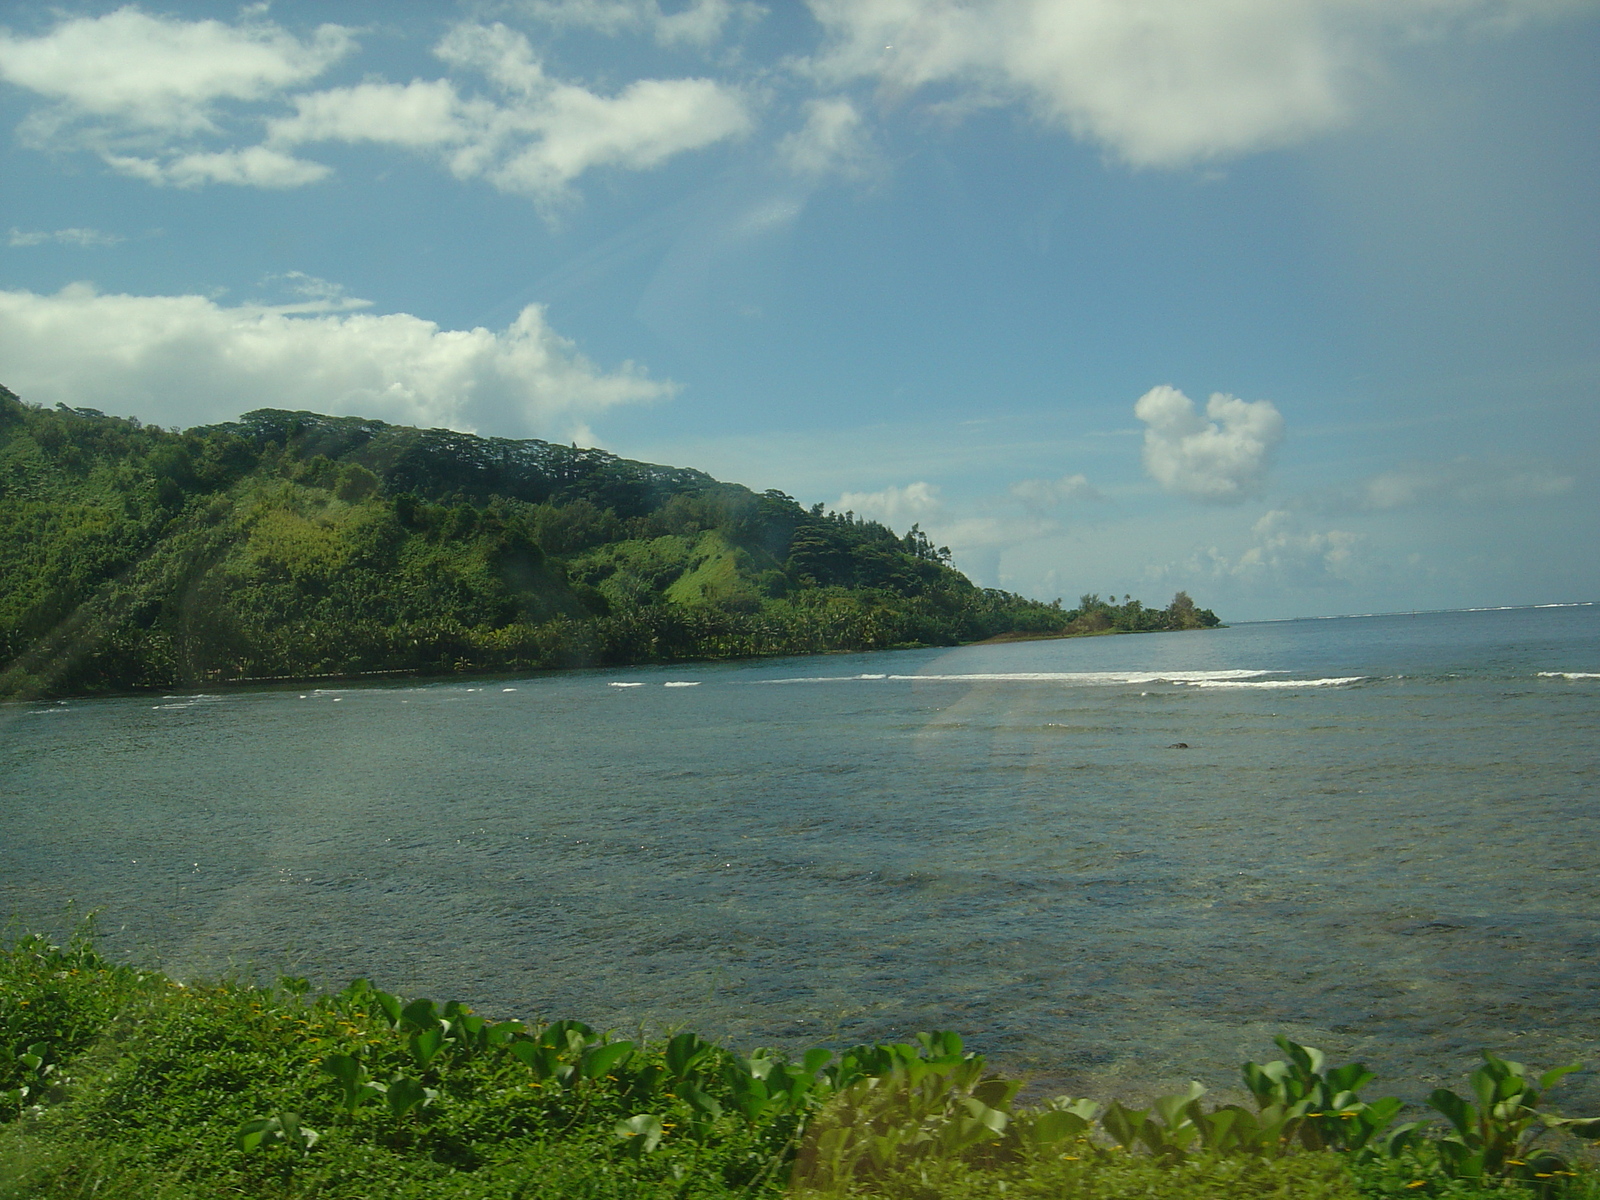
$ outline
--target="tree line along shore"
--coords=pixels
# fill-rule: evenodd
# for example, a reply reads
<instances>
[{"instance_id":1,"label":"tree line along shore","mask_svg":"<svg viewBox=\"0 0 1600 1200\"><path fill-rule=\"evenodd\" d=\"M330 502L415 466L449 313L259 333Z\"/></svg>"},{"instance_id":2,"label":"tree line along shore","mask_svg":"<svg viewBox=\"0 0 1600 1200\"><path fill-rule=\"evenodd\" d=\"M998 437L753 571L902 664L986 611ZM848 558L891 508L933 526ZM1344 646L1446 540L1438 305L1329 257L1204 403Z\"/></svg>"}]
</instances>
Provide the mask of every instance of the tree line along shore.
<instances>
[{"instance_id":1,"label":"tree line along shore","mask_svg":"<svg viewBox=\"0 0 1600 1200\"><path fill-rule=\"evenodd\" d=\"M1086 594L1074 609L972 584L918 527L900 535L880 523L716 480L699 471L630 461L597 449L396 426L373 420L261 409L232 422L178 431L71 407L38 408L0 387L0 698L177 688L255 679L506 671L950 645L993 639L1207 628L1219 621L1181 592L1163 609Z\"/></svg>"}]
</instances>

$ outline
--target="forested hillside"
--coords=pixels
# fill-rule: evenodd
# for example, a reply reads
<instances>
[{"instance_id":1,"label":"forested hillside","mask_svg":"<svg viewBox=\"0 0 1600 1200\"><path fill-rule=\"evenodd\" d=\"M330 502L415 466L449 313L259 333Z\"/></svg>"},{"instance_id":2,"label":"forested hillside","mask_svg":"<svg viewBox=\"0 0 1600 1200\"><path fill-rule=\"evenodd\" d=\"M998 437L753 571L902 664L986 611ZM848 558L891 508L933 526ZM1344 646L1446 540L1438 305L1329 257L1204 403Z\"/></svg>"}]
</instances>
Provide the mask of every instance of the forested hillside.
<instances>
[{"instance_id":1,"label":"forested hillside","mask_svg":"<svg viewBox=\"0 0 1600 1200\"><path fill-rule=\"evenodd\" d=\"M0 697L185 686L236 679L535 668L948 644L997 636L1200 627L1217 621L1182 594L1164 611L1084 597L1075 611L972 585L916 527L902 537L880 524L714 480L701 472L628 461L598 450L392 426L377 421L262 409L226 424L177 432L76 408L37 409L0 387Z\"/></svg>"}]
</instances>

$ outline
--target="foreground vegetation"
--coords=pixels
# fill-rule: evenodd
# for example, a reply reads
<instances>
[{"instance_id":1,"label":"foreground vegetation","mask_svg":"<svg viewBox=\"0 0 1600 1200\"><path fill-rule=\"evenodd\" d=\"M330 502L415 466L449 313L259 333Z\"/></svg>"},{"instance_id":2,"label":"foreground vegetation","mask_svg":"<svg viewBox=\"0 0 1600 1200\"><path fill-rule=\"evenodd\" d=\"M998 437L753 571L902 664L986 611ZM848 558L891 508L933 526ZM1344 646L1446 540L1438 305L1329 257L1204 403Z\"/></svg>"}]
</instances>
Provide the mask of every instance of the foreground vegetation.
<instances>
[{"instance_id":1,"label":"foreground vegetation","mask_svg":"<svg viewBox=\"0 0 1600 1200\"><path fill-rule=\"evenodd\" d=\"M409 672L492 671L952 644L996 637L1196 628L1218 623L1181 593L1165 610L1086 596L1075 610L973 585L918 528L900 536L881 524L715 480L701 472L633 462L597 450L392 426L376 421L261 409L230 423L178 433L81 409L38 410L0 387L0 698L199 685L229 680Z\"/></svg>"},{"instance_id":2,"label":"foreground vegetation","mask_svg":"<svg viewBox=\"0 0 1600 1200\"><path fill-rule=\"evenodd\" d=\"M161 975L107 963L81 935L62 947L30 934L0 949L0 1200L94 1196L168 1200L203 1197L594 1197L871 1196L905 1200L961 1200L1005 1196L1094 1200L1350 1199L1391 1196L1600 1198L1600 1179L1572 1148L1600 1135L1600 1121L1558 1118L1542 1095L1571 1067L1537 1076L1487 1053L1464 1098L1441 1088L1430 1099L1441 1125L1406 1119L1401 1100L1361 1098L1372 1076L1357 1064L1329 1070L1316 1050L1279 1038L1285 1059L1243 1067L1248 1104L1209 1104L1200 1084L1142 1110L1066 1097L1029 1107L1015 1104L1019 1083L995 1075L952 1034L921 1034L913 1044L741 1055L684 1032L660 1042L617 1040L577 1022L489 1022L458 1003L406 1002L360 981L335 994L312 997L304 980L182 985Z\"/></svg>"}]
</instances>

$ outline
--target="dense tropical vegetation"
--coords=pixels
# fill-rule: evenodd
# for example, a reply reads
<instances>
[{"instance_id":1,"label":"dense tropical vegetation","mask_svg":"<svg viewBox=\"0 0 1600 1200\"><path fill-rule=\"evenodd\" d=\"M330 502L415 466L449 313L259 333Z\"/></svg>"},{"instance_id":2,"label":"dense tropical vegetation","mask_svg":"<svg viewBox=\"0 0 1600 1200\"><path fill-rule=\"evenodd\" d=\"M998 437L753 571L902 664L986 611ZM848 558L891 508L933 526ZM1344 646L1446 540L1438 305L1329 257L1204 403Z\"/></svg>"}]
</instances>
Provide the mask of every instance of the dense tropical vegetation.
<instances>
[{"instance_id":1,"label":"dense tropical vegetation","mask_svg":"<svg viewBox=\"0 0 1600 1200\"><path fill-rule=\"evenodd\" d=\"M335 994L312 996L307 981L188 983L106 961L83 934L60 945L31 933L0 947L0 1198L124 1197L151 1200L228 1196L337 1198L875 1196L900 1200L970 1200L999 1196L1088 1200L1355 1200L1356 1196L1537 1197L1597 1200L1600 1184L1584 1142L1600 1136L1600 1120L1558 1117L1543 1096L1572 1066L1537 1075L1486 1052L1465 1096L1440 1087L1429 1098L1433 1121L1394 1098L1363 1099L1373 1076L1357 1063L1330 1069L1319 1051L1279 1037L1282 1060L1244 1064L1237 1102L1210 1103L1202 1085L1137 1106L1067 1097L1019 1105L1019 1081L995 1074L952 1033L919 1035L914 1043L740 1053L683 1031L660 1040L614 1038L579 1022L490 1021L457 1002L406 1001L359 980Z\"/></svg>"},{"instance_id":2,"label":"dense tropical vegetation","mask_svg":"<svg viewBox=\"0 0 1600 1200\"><path fill-rule=\"evenodd\" d=\"M1085 596L1076 610L972 585L917 527L900 536L881 524L715 480L701 472L628 461L598 450L392 426L378 421L263 409L217 426L175 431L66 406L36 409L0 387L0 696L176 687L239 679L535 668L951 644L997 637L1194 628L1217 622L1182 593L1165 610Z\"/></svg>"}]
</instances>

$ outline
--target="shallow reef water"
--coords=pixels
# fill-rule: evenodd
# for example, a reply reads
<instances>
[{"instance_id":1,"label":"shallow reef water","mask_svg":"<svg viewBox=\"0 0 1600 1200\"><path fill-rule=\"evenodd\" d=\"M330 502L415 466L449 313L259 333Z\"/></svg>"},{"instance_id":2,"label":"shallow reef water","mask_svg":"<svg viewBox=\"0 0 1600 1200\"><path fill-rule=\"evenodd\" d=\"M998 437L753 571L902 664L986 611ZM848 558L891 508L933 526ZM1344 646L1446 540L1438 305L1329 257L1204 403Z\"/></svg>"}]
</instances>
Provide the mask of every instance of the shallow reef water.
<instances>
[{"instance_id":1,"label":"shallow reef water","mask_svg":"<svg viewBox=\"0 0 1600 1200\"><path fill-rule=\"evenodd\" d=\"M59 925L68 902L100 909L105 949L182 975L289 971L333 987L362 974L405 994L467 999L495 1016L574 1017L619 1029L687 1027L749 1047L902 1038L919 1029L948 1028L1041 1087L1110 1096L1198 1079L1226 1090L1244 1059L1275 1056L1274 1032L1370 1063L1400 1095L1461 1082L1481 1045L1541 1067L1600 1056L1600 606L1572 606L1255 624L1211 631L413 684L248 690L0 706L0 909L36 926ZM1600 1074L1573 1075L1554 1099L1600 1111Z\"/></svg>"}]
</instances>

